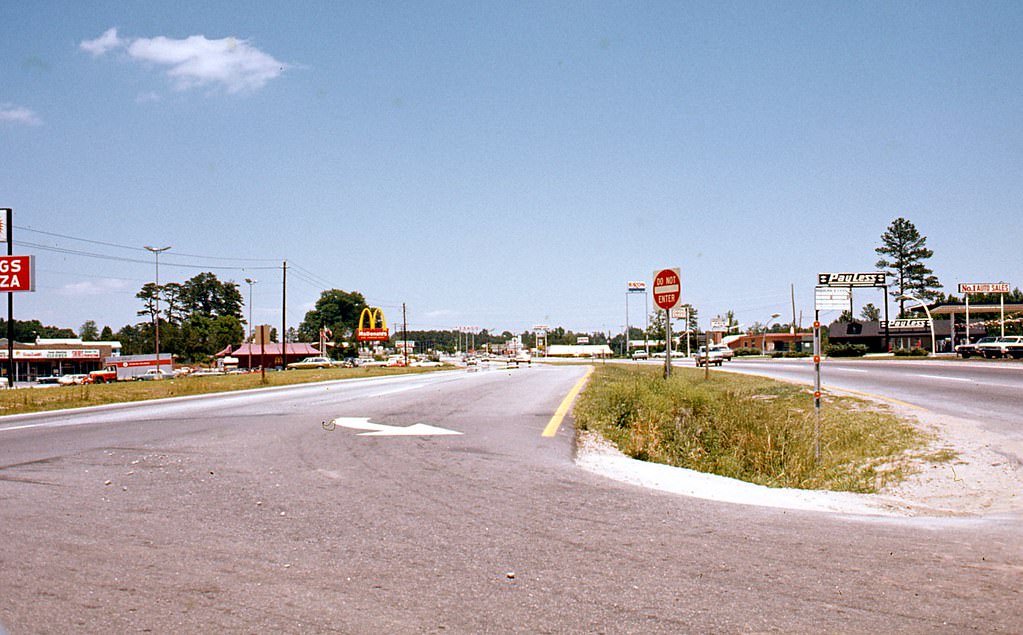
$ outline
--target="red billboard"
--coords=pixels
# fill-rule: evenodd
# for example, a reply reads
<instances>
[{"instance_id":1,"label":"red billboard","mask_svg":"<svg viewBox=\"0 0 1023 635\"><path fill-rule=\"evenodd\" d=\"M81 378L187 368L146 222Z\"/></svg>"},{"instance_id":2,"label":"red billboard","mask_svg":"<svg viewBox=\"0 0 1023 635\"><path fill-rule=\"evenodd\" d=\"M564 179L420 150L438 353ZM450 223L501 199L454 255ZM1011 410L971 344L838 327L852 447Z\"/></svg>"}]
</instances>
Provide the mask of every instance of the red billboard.
<instances>
[{"instance_id":1,"label":"red billboard","mask_svg":"<svg viewBox=\"0 0 1023 635\"><path fill-rule=\"evenodd\" d=\"M29 255L21 256L0 256L0 292L34 291L34 257Z\"/></svg>"}]
</instances>

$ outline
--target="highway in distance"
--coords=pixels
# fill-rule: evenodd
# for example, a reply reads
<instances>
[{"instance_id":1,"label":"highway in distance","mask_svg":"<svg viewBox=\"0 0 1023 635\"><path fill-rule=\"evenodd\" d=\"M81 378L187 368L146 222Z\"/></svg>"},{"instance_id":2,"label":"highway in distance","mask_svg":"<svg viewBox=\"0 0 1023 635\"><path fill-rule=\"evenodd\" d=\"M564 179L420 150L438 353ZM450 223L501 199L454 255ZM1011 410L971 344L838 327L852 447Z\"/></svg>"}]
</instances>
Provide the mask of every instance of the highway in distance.
<instances>
[{"instance_id":1,"label":"highway in distance","mask_svg":"<svg viewBox=\"0 0 1023 635\"><path fill-rule=\"evenodd\" d=\"M1021 632L1023 609L1023 523L1018 515L986 518L874 518L727 504L646 490L583 471L573 463L574 435L570 418L550 437L541 436L563 399L587 370L582 366L535 365L516 369L488 369L330 383L93 410L0 419L0 624L12 635L37 632L572 633L788 632L903 633Z\"/></svg>"}]
</instances>

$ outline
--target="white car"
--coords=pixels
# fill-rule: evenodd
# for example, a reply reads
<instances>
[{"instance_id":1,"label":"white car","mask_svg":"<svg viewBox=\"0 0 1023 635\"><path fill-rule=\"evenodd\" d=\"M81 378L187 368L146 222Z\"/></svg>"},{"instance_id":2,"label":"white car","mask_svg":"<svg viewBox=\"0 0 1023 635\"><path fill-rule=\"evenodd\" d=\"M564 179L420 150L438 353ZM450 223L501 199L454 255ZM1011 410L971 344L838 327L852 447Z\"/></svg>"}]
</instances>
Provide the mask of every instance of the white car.
<instances>
[{"instance_id":1,"label":"white car","mask_svg":"<svg viewBox=\"0 0 1023 635\"><path fill-rule=\"evenodd\" d=\"M176 376L172 372L161 369L151 368L144 373L136 376L135 379L142 381L147 381L168 379L172 379Z\"/></svg>"},{"instance_id":2,"label":"white car","mask_svg":"<svg viewBox=\"0 0 1023 635\"><path fill-rule=\"evenodd\" d=\"M287 364L287 369L315 369L330 368L334 366L334 362L327 357L317 356L312 357L308 357L298 362L294 362Z\"/></svg>"}]
</instances>

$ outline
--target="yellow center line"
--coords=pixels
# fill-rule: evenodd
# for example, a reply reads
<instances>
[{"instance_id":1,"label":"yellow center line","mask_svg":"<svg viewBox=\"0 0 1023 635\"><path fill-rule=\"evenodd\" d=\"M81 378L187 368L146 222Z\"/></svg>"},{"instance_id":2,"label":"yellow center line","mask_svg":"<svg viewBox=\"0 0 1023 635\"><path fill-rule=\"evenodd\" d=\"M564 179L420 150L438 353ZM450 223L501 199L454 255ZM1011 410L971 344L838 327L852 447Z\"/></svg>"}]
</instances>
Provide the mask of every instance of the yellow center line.
<instances>
[{"instance_id":1,"label":"yellow center line","mask_svg":"<svg viewBox=\"0 0 1023 635\"><path fill-rule=\"evenodd\" d=\"M542 437L553 437L557 432L564 418L568 412L574 400L577 396L593 371L595 367L590 366L584 376L578 381L564 398L542 433Z\"/></svg>"}]
</instances>

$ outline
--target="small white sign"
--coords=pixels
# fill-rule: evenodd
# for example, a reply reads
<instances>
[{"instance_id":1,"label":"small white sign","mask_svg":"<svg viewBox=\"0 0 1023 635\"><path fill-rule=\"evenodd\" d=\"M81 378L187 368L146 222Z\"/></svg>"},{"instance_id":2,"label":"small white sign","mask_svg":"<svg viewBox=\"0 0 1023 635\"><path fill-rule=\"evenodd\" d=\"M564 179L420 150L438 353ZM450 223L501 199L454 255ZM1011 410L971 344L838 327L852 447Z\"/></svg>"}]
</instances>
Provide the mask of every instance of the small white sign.
<instances>
[{"instance_id":1,"label":"small white sign","mask_svg":"<svg viewBox=\"0 0 1023 635\"><path fill-rule=\"evenodd\" d=\"M628 292L633 293L646 293L646 285L645 281L627 281L627 288Z\"/></svg>"},{"instance_id":2,"label":"small white sign","mask_svg":"<svg viewBox=\"0 0 1023 635\"><path fill-rule=\"evenodd\" d=\"M852 293L851 288L847 287L837 287L819 286L815 288L815 307L817 311L836 310L844 310L849 309L851 301Z\"/></svg>"},{"instance_id":3,"label":"small white sign","mask_svg":"<svg viewBox=\"0 0 1023 635\"><path fill-rule=\"evenodd\" d=\"M676 307L671 310L671 317L674 319L687 320L689 316L688 307Z\"/></svg>"},{"instance_id":4,"label":"small white sign","mask_svg":"<svg viewBox=\"0 0 1023 635\"><path fill-rule=\"evenodd\" d=\"M727 330L727 321L723 319L719 318L711 319L711 331L723 331Z\"/></svg>"}]
</instances>

